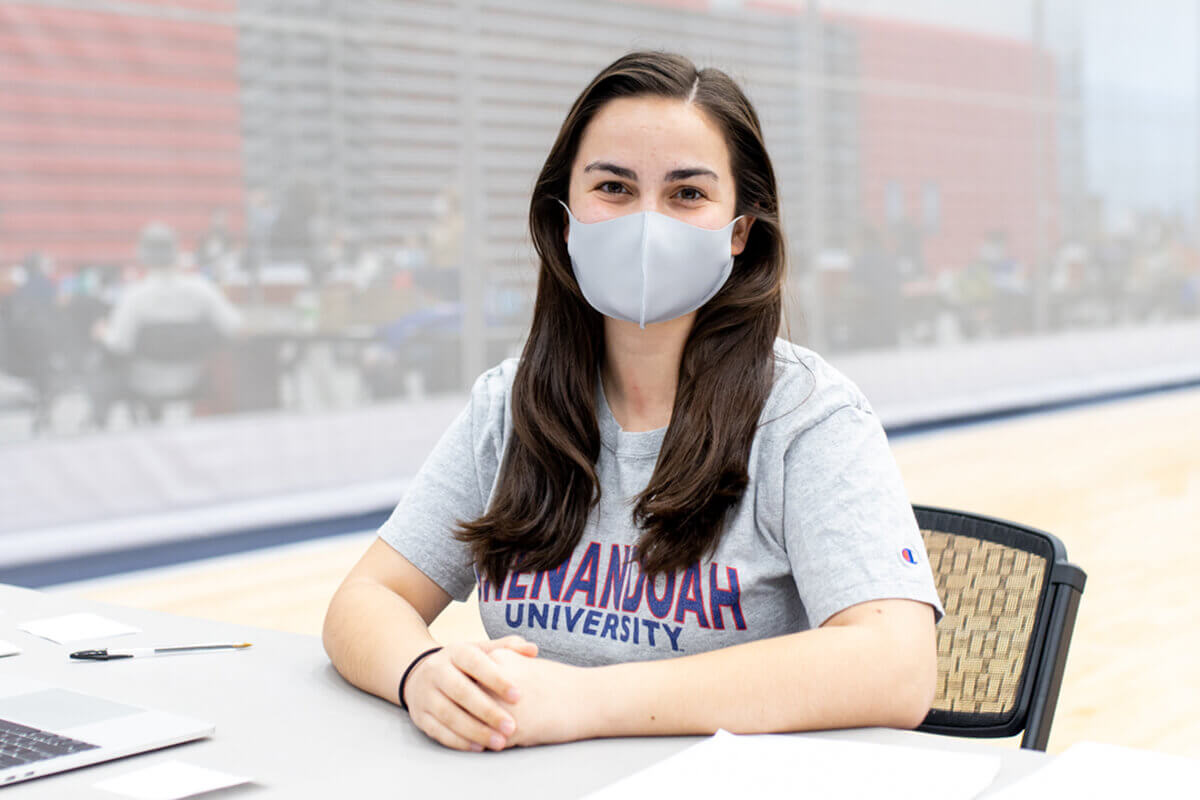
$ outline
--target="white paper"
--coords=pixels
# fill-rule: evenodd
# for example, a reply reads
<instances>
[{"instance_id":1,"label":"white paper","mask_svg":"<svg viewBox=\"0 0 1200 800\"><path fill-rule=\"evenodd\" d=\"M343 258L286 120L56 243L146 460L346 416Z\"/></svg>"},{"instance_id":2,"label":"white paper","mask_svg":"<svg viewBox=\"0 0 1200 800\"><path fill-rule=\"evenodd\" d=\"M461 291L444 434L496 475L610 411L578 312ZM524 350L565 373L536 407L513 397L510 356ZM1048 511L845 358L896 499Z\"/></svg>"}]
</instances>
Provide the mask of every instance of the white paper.
<instances>
[{"instance_id":1,"label":"white paper","mask_svg":"<svg viewBox=\"0 0 1200 800\"><path fill-rule=\"evenodd\" d=\"M76 613L57 617L27 622L19 626L19 629L60 644L91 639L116 636L142 632L138 628L91 613Z\"/></svg>"},{"instance_id":2,"label":"white paper","mask_svg":"<svg viewBox=\"0 0 1200 800\"><path fill-rule=\"evenodd\" d=\"M967 800L975 797L994 781L1002 763L1000 756L958 753L943 750L839 740L803 735L735 735L721 729L711 737L675 755L588 796L593 800L654 796L761 797L863 798L897 800Z\"/></svg>"},{"instance_id":3,"label":"white paper","mask_svg":"<svg viewBox=\"0 0 1200 800\"><path fill-rule=\"evenodd\" d=\"M1073 745L1042 768L996 793L988 796L988 800L1035 800L1039 798L1095 797L1149 798L1195 796L1190 794L1200 782L1200 760L1115 745L1090 742L1080 742Z\"/></svg>"},{"instance_id":4,"label":"white paper","mask_svg":"<svg viewBox=\"0 0 1200 800\"><path fill-rule=\"evenodd\" d=\"M95 783L95 788L140 800L175 800L250 782L249 778L231 775L177 761L168 761L115 778Z\"/></svg>"},{"instance_id":5,"label":"white paper","mask_svg":"<svg viewBox=\"0 0 1200 800\"><path fill-rule=\"evenodd\" d=\"M4 640L0 640L0 657L10 656L19 654L23 651L18 647Z\"/></svg>"}]
</instances>

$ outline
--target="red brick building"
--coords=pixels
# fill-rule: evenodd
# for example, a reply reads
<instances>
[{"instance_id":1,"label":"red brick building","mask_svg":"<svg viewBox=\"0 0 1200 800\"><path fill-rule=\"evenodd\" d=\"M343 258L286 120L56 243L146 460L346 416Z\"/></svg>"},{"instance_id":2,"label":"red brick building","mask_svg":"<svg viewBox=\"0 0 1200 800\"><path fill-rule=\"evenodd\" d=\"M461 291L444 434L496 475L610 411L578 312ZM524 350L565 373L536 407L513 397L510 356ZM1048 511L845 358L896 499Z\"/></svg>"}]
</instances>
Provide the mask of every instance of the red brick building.
<instances>
[{"instance_id":1,"label":"red brick building","mask_svg":"<svg viewBox=\"0 0 1200 800\"><path fill-rule=\"evenodd\" d=\"M923 261L935 272L959 268L974 258L985 235L996 231L1007 236L1010 254L1025 265L1046 252L1057 237L1059 194L1056 177L1057 133L1054 116L1046 110L1055 98L1055 68L1051 57L1022 41L923 25L849 16L839 18L855 31L858 46L860 195L862 219L884 231L898 217L908 218L921 232ZM1039 195L1044 223L1039 231Z\"/></svg>"},{"instance_id":2,"label":"red brick building","mask_svg":"<svg viewBox=\"0 0 1200 800\"><path fill-rule=\"evenodd\" d=\"M182 246L190 250L208 225L213 211L224 207L234 228L240 227L244 201L234 0L193 0L172 3L145 1L146 14L126 9L117 14L17 3L0 5L0 263L13 262L34 249L46 250L63 265L91 262L127 262L133 258L138 230L150 220L163 220L177 229ZM169 14L156 7L171 6Z\"/></svg>"}]
</instances>

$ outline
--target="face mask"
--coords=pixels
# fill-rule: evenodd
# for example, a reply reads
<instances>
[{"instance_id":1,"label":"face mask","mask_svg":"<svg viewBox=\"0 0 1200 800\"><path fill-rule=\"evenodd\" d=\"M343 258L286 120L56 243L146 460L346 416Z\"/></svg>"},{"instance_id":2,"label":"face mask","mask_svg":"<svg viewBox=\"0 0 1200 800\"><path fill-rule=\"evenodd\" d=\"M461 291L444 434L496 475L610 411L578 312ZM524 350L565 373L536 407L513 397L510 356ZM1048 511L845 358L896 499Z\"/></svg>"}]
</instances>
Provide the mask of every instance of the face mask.
<instances>
[{"instance_id":1,"label":"face mask","mask_svg":"<svg viewBox=\"0 0 1200 800\"><path fill-rule=\"evenodd\" d=\"M642 329L647 324L674 319L701 307L717 293L728 279L734 261L731 251L732 227L742 216L736 218L720 229L705 229L654 211L644 211L593 223L582 223L575 218L566 204L558 200L569 214L568 250L575 276L586 299L599 312L610 317L639 323Z\"/></svg>"}]
</instances>

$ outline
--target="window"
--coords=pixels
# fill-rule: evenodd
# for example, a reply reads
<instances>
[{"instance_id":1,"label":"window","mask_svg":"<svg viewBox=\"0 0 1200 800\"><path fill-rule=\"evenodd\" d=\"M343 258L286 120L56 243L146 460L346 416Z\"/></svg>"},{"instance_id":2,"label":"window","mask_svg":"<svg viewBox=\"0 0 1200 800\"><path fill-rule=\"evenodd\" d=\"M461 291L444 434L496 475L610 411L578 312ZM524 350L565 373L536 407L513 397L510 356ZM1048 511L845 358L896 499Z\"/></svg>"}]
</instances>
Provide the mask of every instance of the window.
<instances>
[{"instance_id":1,"label":"window","mask_svg":"<svg viewBox=\"0 0 1200 800\"><path fill-rule=\"evenodd\" d=\"M884 206L886 221L890 224L897 224L904 218L905 214L903 188L899 181L889 180L885 186Z\"/></svg>"}]
</instances>

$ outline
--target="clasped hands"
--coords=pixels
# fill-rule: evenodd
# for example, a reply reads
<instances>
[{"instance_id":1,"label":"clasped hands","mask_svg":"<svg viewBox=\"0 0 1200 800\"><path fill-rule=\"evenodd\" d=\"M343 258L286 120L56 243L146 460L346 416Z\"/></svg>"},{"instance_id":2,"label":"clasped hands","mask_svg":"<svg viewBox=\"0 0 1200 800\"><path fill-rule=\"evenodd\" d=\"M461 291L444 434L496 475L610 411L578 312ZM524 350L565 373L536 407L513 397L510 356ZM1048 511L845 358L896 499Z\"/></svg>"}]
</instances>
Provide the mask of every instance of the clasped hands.
<instances>
[{"instance_id":1,"label":"clasped hands","mask_svg":"<svg viewBox=\"0 0 1200 800\"><path fill-rule=\"evenodd\" d=\"M405 698L412 721L426 734L445 746L464 751L502 750L507 747L571 741L589 736L583 725L587 712L581 707L587 695L579 689L585 669L537 657L537 645L515 635L493 641L453 643L416 664L405 686Z\"/></svg>"}]
</instances>

